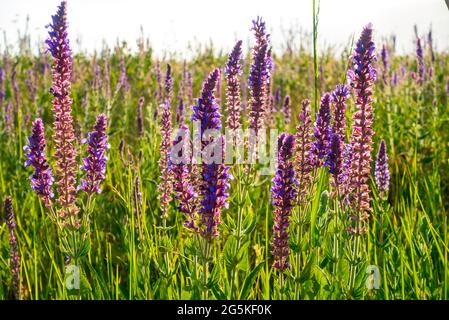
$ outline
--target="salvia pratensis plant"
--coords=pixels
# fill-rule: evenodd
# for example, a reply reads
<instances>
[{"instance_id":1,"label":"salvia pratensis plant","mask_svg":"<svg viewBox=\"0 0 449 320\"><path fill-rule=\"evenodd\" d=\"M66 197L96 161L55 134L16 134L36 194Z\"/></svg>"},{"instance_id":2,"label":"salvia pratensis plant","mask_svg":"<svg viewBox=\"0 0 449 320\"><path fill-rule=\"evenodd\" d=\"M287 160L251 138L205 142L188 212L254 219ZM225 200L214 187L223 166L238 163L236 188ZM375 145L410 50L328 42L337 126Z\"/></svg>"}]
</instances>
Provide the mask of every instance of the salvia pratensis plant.
<instances>
[{"instance_id":1,"label":"salvia pratensis plant","mask_svg":"<svg viewBox=\"0 0 449 320\"><path fill-rule=\"evenodd\" d=\"M5 219L9 232L10 256L10 264L12 276L12 284L14 296L15 299L21 299L20 276L20 260L18 242L16 234L16 222L13 208L12 199L10 196L6 197L4 204Z\"/></svg>"},{"instance_id":2,"label":"salvia pratensis plant","mask_svg":"<svg viewBox=\"0 0 449 320\"><path fill-rule=\"evenodd\" d=\"M384 43L382 46L381 52L382 72L382 77L385 84L389 83L388 82L388 78L390 66L390 61L389 50L388 45Z\"/></svg>"},{"instance_id":3,"label":"salvia pratensis plant","mask_svg":"<svg viewBox=\"0 0 449 320\"><path fill-rule=\"evenodd\" d=\"M431 59L432 63L435 61L435 55L433 43L433 36L432 29L430 29L427 36L427 42Z\"/></svg>"},{"instance_id":4,"label":"salvia pratensis plant","mask_svg":"<svg viewBox=\"0 0 449 320\"><path fill-rule=\"evenodd\" d=\"M330 93L325 93L321 99L319 111L317 114L316 119L314 126L313 132L315 140L313 146L314 161L316 167L320 167L324 162L329 150L331 135L331 129L330 125L331 115L330 104L331 106L332 97Z\"/></svg>"},{"instance_id":5,"label":"salvia pratensis plant","mask_svg":"<svg viewBox=\"0 0 449 320\"><path fill-rule=\"evenodd\" d=\"M37 98L37 89L35 77L32 69L29 69L27 72L27 77L25 81L29 95L30 99L33 103L35 103Z\"/></svg>"},{"instance_id":6,"label":"salvia pratensis plant","mask_svg":"<svg viewBox=\"0 0 449 320\"><path fill-rule=\"evenodd\" d=\"M44 133L44 126L40 117L34 121L32 127L32 132L28 139L28 144L24 148L27 159L24 165L33 167L34 173L30 178L32 187L50 212L52 220L56 223L63 253L67 255L69 261L73 258L76 263L81 258L86 255L89 249L89 220L91 197L94 193L101 193L100 184L104 179L107 158L104 151L108 148L106 130L106 116L102 114L98 116L93 132L89 133L88 146L88 156L83 161L81 168L86 174L78 188L76 186L76 177L79 169L76 162L75 133L71 111L72 101L70 97L72 70L72 60L67 31L67 20L66 16L67 4L64 0L60 5L56 14L52 17L53 21L49 26L49 37L46 41L49 51L53 58L53 72L51 92L53 96L54 130L53 141L55 148L54 152L56 173L58 198L56 202L52 201L53 193L52 189L53 179L53 174L45 154L46 143ZM78 189L84 190L89 196L87 206L82 206L85 210L82 221L79 217L79 208L76 203Z\"/></svg>"},{"instance_id":7,"label":"salvia pratensis plant","mask_svg":"<svg viewBox=\"0 0 449 320\"><path fill-rule=\"evenodd\" d=\"M370 191L372 138L375 132L372 127L373 121L373 109L372 102L373 86L377 76L376 71L373 65L376 59L375 50L375 46L372 37L373 32L372 25L368 24L363 30L359 40L357 41L351 61L352 67L348 72L348 77L354 90L356 99L356 110L353 116L350 156L351 158L348 175L347 188L349 207L350 224L348 228L348 231L352 237L351 259L349 283L349 288L354 289L357 270L357 262L360 258L361 236L367 232L367 221L372 211Z\"/></svg>"},{"instance_id":8,"label":"salvia pratensis plant","mask_svg":"<svg viewBox=\"0 0 449 320\"><path fill-rule=\"evenodd\" d=\"M275 259L273 265L273 267L282 271L289 268L290 264L288 260L289 252L289 235L288 231L290 223L290 218L297 194L297 180L296 182L292 158L294 148L295 136L287 134L281 134L278 138L278 158L276 174L272 181L271 194L272 192L272 202L274 209L273 239L272 244L273 248L272 253Z\"/></svg>"},{"instance_id":9,"label":"salvia pratensis plant","mask_svg":"<svg viewBox=\"0 0 449 320\"><path fill-rule=\"evenodd\" d=\"M162 75L159 61L157 61L155 67L155 74L157 85L157 92L156 90L157 97L159 104L163 104L164 101L163 100L164 93L162 83Z\"/></svg>"},{"instance_id":10,"label":"salvia pratensis plant","mask_svg":"<svg viewBox=\"0 0 449 320\"><path fill-rule=\"evenodd\" d=\"M17 79L17 71L15 67L14 68L11 75L11 84L13 91L14 100L15 104L15 108L19 113L20 107L20 92L19 85Z\"/></svg>"},{"instance_id":11,"label":"salvia pratensis plant","mask_svg":"<svg viewBox=\"0 0 449 320\"><path fill-rule=\"evenodd\" d=\"M345 146L340 135L332 132L331 138L328 155L325 164L333 178L332 181L332 186L333 184L335 194L339 193L340 186L344 183L344 179L342 176L344 173L343 169L344 161L344 156Z\"/></svg>"},{"instance_id":12,"label":"salvia pratensis plant","mask_svg":"<svg viewBox=\"0 0 449 320\"><path fill-rule=\"evenodd\" d=\"M3 106L5 98L5 72L3 68L1 66L0 68L0 110L3 110Z\"/></svg>"},{"instance_id":13,"label":"salvia pratensis plant","mask_svg":"<svg viewBox=\"0 0 449 320\"><path fill-rule=\"evenodd\" d=\"M82 141L88 144L88 157L83 159L81 169L85 172L86 176L81 181L79 188L90 195L94 193L101 193L100 183L105 179L106 165L107 159L106 152L109 148L108 137L106 133L107 127L107 119L105 114L101 114L97 117L93 132L89 132L88 140Z\"/></svg>"},{"instance_id":14,"label":"salvia pratensis plant","mask_svg":"<svg viewBox=\"0 0 449 320\"><path fill-rule=\"evenodd\" d=\"M169 104L170 106L173 98L173 80L172 69L170 64L167 64L165 79L164 93L165 101L163 101Z\"/></svg>"},{"instance_id":15,"label":"salvia pratensis plant","mask_svg":"<svg viewBox=\"0 0 449 320\"><path fill-rule=\"evenodd\" d=\"M118 91L122 88L125 92L129 90L129 84L128 80L126 67L125 58L122 56L120 59L120 75L119 80L117 84L117 88L116 91Z\"/></svg>"},{"instance_id":16,"label":"salvia pratensis plant","mask_svg":"<svg viewBox=\"0 0 449 320\"><path fill-rule=\"evenodd\" d=\"M421 39L418 37L416 41L416 61L417 65L416 80L417 84L421 85L426 79L426 68L424 58L424 51L422 46Z\"/></svg>"},{"instance_id":17,"label":"salvia pratensis plant","mask_svg":"<svg viewBox=\"0 0 449 320\"><path fill-rule=\"evenodd\" d=\"M230 54L228 60L225 70L227 87L226 92L226 103L228 116L226 121L228 126L231 130L235 130L241 127L241 123L240 116L241 107L240 86L240 76L242 73L242 68L241 64L242 56L242 42L243 41L239 40Z\"/></svg>"},{"instance_id":18,"label":"salvia pratensis plant","mask_svg":"<svg viewBox=\"0 0 449 320\"><path fill-rule=\"evenodd\" d=\"M178 100L178 104L176 110L176 123L177 125L181 125L185 122L185 118L186 112L184 101L182 97L179 97Z\"/></svg>"},{"instance_id":19,"label":"salvia pratensis plant","mask_svg":"<svg viewBox=\"0 0 449 320\"><path fill-rule=\"evenodd\" d=\"M284 122L285 124L289 124L291 121L291 105L290 96L288 95L286 95L284 99L284 102L282 108L282 112L284 115Z\"/></svg>"},{"instance_id":20,"label":"salvia pratensis plant","mask_svg":"<svg viewBox=\"0 0 449 320\"><path fill-rule=\"evenodd\" d=\"M221 223L221 210L228 207L227 199L229 196L229 180L232 178L228 172L229 168L224 162L224 139L223 135L205 136L212 132L219 133L221 129L221 115L219 111L220 107L215 99L214 92L220 73L220 69L215 69L208 76L203 84L200 96L196 105L192 107L193 113L190 120L199 122L200 130L199 135L202 141L201 146L202 163L193 166L200 166L201 170L201 182L198 194L200 199L199 207L197 212L199 217L198 230L199 235L204 239L203 251L202 255L203 259L203 286L207 286L208 262L213 239L219 237L219 232L218 227ZM213 155L206 151L213 145ZM204 291L204 298L207 298L207 288Z\"/></svg>"},{"instance_id":21,"label":"salvia pratensis plant","mask_svg":"<svg viewBox=\"0 0 449 320\"><path fill-rule=\"evenodd\" d=\"M294 163L295 175L298 185L298 202L303 203L307 198L312 182L312 173L314 169L313 156L312 151L313 147L313 143L311 139L312 131L312 124L310 106L310 100L303 100L301 104L302 106L298 118L298 123L295 136L295 144Z\"/></svg>"},{"instance_id":22,"label":"salvia pratensis plant","mask_svg":"<svg viewBox=\"0 0 449 320\"><path fill-rule=\"evenodd\" d=\"M340 84L336 86L335 90L332 93L332 100L334 107L333 114L334 114L332 127L331 129L332 133L340 135L341 141L345 141L346 135L346 112L347 104L346 102L350 94L348 86Z\"/></svg>"},{"instance_id":23,"label":"salvia pratensis plant","mask_svg":"<svg viewBox=\"0 0 449 320\"><path fill-rule=\"evenodd\" d=\"M274 98L274 102L277 112L280 108L281 98L281 88L279 87L277 87L275 91Z\"/></svg>"},{"instance_id":24,"label":"salvia pratensis plant","mask_svg":"<svg viewBox=\"0 0 449 320\"><path fill-rule=\"evenodd\" d=\"M67 2L63 1L60 5L56 14L52 16L53 22L49 26L49 37L46 41L49 51L53 58L53 64L52 68L53 74L53 84L51 91L53 95L54 131L55 152L56 164L55 166L57 179L56 183L59 197L57 202L64 208L58 213L63 217L76 216L79 211L75 203L76 197L76 173L77 169L76 158L75 137L74 133L73 120L71 113L72 100L70 97L72 69L72 59L67 30Z\"/></svg>"},{"instance_id":25,"label":"salvia pratensis plant","mask_svg":"<svg viewBox=\"0 0 449 320\"><path fill-rule=\"evenodd\" d=\"M205 134L209 130L221 130L221 115L219 111L220 108L213 94L220 73L219 69L215 69L204 82L200 97L197 104L193 108L192 121L198 121L200 125L200 135L203 141L201 150L203 159L202 166L201 204L199 211L201 222L201 234L205 239L209 241L219 236L218 225L221 224L221 210L227 206L227 202L230 176L228 173L229 168L224 163L224 141L223 136L213 137L208 143L204 141ZM217 149L222 152L217 164L214 154L214 160L203 158L212 156L206 153L206 148L211 144L215 144L214 153Z\"/></svg>"},{"instance_id":26,"label":"salvia pratensis plant","mask_svg":"<svg viewBox=\"0 0 449 320\"><path fill-rule=\"evenodd\" d=\"M189 105L192 105L193 103L193 83L192 74L191 72L187 72L186 85L186 93Z\"/></svg>"},{"instance_id":27,"label":"salvia pratensis plant","mask_svg":"<svg viewBox=\"0 0 449 320\"><path fill-rule=\"evenodd\" d=\"M171 139L172 127L172 116L168 98L165 103L166 104L161 105L162 109L160 133L161 137L159 166L160 172L160 181L158 186L158 190L161 212L161 216L164 226L168 217L168 206L172 199L173 183L173 175L169 168L169 164L170 152L172 143Z\"/></svg>"},{"instance_id":28,"label":"salvia pratensis plant","mask_svg":"<svg viewBox=\"0 0 449 320\"><path fill-rule=\"evenodd\" d=\"M249 127L254 130L255 135L257 140L259 131L264 127L265 122L266 88L267 69L266 66L266 56L267 46L263 45L259 50L254 58L253 64L251 66L250 74L249 78L250 100L249 104L250 108L249 117Z\"/></svg>"},{"instance_id":29,"label":"salvia pratensis plant","mask_svg":"<svg viewBox=\"0 0 449 320\"><path fill-rule=\"evenodd\" d=\"M8 101L5 108L4 119L4 124L6 132L6 133L11 135L14 131L14 112L13 103L10 101Z\"/></svg>"},{"instance_id":30,"label":"salvia pratensis plant","mask_svg":"<svg viewBox=\"0 0 449 320\"><path fill-rule=\"evenodd\" d=\"M390 179L390 174L388 166L388 157L386 148L386 144L384 140L381 140L378 153L376 158L374 174L377 188L381 196L384 197L387 195L389 189Z\"/></svg>"},{"instance_id":31,"label":"salvia pratensis plant","mask_svg":"<svg viewBox=\"0 0 449 320\"><path fill-rule=\"evenodd\" d=\"M192 185L190 178L189 165L191 162L191 143L189 137L189 129L187 125L181 125L177 133L177 136L172 144L178 147L177 153L173 147L170 159L170 169L173 173L175 198L177 199L179 211L185 215L184 227L193 231L198 232L197 203L194 199L198 197L198 195Z\"/></svg>"},{"instance_id":32,"label":"salvia pratensis plant","mask_svg":"<svg viewBox=\"0 0 449 320\"><path fill-rule=\"evenodd\" d=\"M25 167L32 166L35 172L30 176L31 186L32 188L41 199L46 207L52 207L52 199L54 195L52 189L54 179L53 177L52 170L47 161L45 153L46 144L43 121L39 118L32 123L32 133L28 140L28 145L23 148L27 156L27 159L25 163Z\"/></svg>"},{"instance_id":33,"label":"salvia pratensis plant","mask_svg":"<svg viewBox=\"0 0 449 320\"><path fill-rule=\"evenodd\" d=\"M140 97L138 101L137 112L137 132L139 137L142 137L144 134L144 122L143 109L145 100L144 97Z\"/></svg>"},{"instance_id":34,"label":"salvia pratensis plant","mask_svg":"<svg viewBox=\"0 0 449 320\"><path fill-rule=\"evenodd\" d=\"M365 222L368 218L372 210L370 204L371 199L369 187L372 157L371 158L372 144L372 139L374 132L372 127L373 119L373 108L372 104L373 84L377 76L373 63L375 59L375 47L372 38L373 29L370 23L363 30L361 35L356 45L352 59L352 68L349 72L349 78L356 95L356 111L353 116L352 133L350 142L351 144L351 161L348 180L349 192L349 199L351 210L351 218L353 225L349 228L349 232L356 236L366 233Z\"/></svg>"}]
</instances>

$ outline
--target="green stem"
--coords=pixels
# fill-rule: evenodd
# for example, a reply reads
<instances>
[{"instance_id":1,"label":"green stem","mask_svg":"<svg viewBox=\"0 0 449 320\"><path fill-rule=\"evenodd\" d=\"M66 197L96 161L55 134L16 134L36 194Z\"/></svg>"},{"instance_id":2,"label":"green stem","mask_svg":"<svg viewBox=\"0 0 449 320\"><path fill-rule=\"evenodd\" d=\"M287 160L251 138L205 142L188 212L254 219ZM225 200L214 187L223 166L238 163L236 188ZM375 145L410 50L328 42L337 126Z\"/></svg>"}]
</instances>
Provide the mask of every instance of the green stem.
<instances>
[{"instance_id":1,"label":"green stem","mask_svg":"<svg viewBox=\"0 0 449 320\"><path fill-rule=\"evenodd\" d=\"M301 274L301 252L302 232L302 214L300 206L297 211L297 217L296 221L297 223L298 247L298 251L296 254L296 270L295 289L295 299L299 299L299 281Z\"/></svg>"},{"instance_id":2,"label":"green stem","mask_svg":"<svg viewBox=\"0 0 449 320\"><path fill-rule=\"evenodd\" d=\"M203 262L203 300L207 300L208 298L207 277L208 279L208 263L210 248L210 242L206 239L204 239L204 243Z\"/></svg>"}]
</instances>

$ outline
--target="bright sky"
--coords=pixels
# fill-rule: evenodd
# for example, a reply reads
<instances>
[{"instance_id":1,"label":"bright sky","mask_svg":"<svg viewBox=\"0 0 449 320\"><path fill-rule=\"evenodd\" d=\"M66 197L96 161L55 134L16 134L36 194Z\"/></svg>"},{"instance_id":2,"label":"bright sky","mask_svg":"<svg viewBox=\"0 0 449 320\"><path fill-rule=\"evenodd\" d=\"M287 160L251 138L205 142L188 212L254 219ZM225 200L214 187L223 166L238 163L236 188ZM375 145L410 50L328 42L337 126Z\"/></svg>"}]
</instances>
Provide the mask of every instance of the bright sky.
<instances>
[{"instance_id":1,"label":"bright sky","mask_svg":"<svg viewBox=\"0 0 449 320\"><path fill-rule=\"evenodd\" d=\"M119 39L125 40L134 47L142 25L145 35L149 37L156 54L168 50L175 50L185 53L189 41L207 42L212 39L215 45L226 50L230 49L237 38L246 41L251 37L250 28L252 19L259 15L263 17L272 36L275 47L284 41L282 27L294 26L310 32L312 24L312 0L136 0L68 0L69 34L74 51L100 49L104 40L111 46ZM320 45L345 45L354 32L357 36L365 23L372 22L376 31L376 40L396 32L399 50L405 52L413 50L413 25L417 23L420 34L425 34L431 25L438 50L445 50L449 49L449 11L444 0L321 0L321 7L319 25L319 37ZM51 21L51 16L56 10L59 0L0 0L0 32L6 33L9 44L17 39L17 29L24 31L27 14L30 18L29 29L34 43L46 38L45 25ZM0 48L4 47L3 35L0 39ZM76 44L76 39L81 39L81 47Z\"/></svg>"}]
</instances>

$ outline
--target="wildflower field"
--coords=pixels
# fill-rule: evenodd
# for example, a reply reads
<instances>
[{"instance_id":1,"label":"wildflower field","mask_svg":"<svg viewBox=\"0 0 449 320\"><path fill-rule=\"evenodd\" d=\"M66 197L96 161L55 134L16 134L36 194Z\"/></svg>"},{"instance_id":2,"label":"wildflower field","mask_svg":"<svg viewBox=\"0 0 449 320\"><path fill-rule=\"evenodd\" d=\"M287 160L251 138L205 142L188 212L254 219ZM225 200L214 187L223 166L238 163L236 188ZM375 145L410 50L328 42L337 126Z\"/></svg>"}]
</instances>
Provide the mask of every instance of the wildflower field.
<instances>
[{"instance_id":1,"label":"wildflower field","mask_svg":"<svg viewBox=\"0 0 449 320\"><path fill-rule=\"evenodd\" d=\"M138 52L130 51L125 42L92 54L74 54L71 49L70 3L64 1L48 15L48 37L36 54L23 34L14 53L5 48L0 54L0 299L289 299L447 299L449 294L448 236L449 166L449 52L435 49L433 32L415 29L414 54L397 54L395 37L377 37L376 26L368 22L340 54L330 48L318 53L316 45L319 16L316 6L313 11L314 23L311 45L286 43L284 51L275 53L263 16L247 22L249 46L238 40L229 53L206 46L185 60L169 55L156 59L149 42L138 38Z\"/></svg>"}]
</instances>

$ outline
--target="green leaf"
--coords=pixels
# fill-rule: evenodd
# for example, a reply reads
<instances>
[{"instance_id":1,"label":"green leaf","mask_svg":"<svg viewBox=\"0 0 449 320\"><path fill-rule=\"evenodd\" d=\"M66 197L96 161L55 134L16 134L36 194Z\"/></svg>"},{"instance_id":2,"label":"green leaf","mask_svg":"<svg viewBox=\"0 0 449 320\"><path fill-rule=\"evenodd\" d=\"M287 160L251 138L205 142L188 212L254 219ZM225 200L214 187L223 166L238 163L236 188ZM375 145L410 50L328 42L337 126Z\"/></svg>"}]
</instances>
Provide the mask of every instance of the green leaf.
<instances>
[{"instance_id":1,"label":"green leaf","mask_svg":"<svg viewBox=\"0 0 449 320\"><path fill-rule=\"evenodd\" d=\"M221 289L218 284L215 284L211 289L212 292L217 300L226 300L226 296L224 292Z\"/></svg>"},{"instance_id":2,"label":"green leaf","mask_svg":"<svg viewBox=\"0 0 449 320\"><path fill-rule=\"evenodd\" d=\"M219 263L216 263L210 275L209 276L207 284L207 287L210 289L216 285L217 285L218 282L220 277L221 269Z\"/></svg>"},{"instance_id":3,"label":"green leaf","mask_svg":"<svg viewBox=\"0 0 449 320\"><path fill-rule=\"evenodd\" d=\"M247 298L251 291L253 285L259 272L262 268L266 262L262 262L254 268L246 278L242 289L240 293L239 299L247 299Z\"/></svg>"},{"instance_id":4,"label":"green leaf","mask_svg":"<svg viewBox=\"0 0 449 320\"><path fill-rule=\"evenodd\" d=\"M257 216L253 213L249 213L246 217L243 224L244 225L243 234L246 235L247 235L251 234L254 230L256 226L257 220Z\"/></svg>"}]
</instances>

